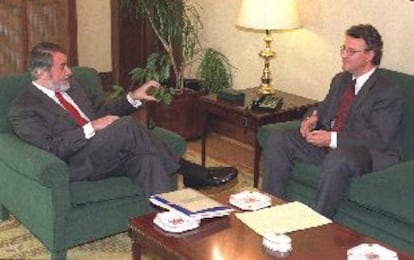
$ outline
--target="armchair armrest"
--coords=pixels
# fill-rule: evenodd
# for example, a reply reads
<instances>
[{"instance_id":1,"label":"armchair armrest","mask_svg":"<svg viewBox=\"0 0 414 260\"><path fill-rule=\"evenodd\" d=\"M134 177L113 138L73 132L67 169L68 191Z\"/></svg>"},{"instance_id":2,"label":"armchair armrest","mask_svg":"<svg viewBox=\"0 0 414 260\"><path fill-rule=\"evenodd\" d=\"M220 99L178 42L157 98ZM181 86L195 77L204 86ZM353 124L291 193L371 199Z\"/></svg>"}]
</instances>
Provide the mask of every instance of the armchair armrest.
<instances>
[{"instance_id":1,"label":"armchair armrest","mask_svg":"<svg viewBox=\"0 0 414 260\"><path fill-rule=\"evenodd\" d=\"M50 240L54 232L57 234L63 234L62 228L64 227L65 217L70 207L69 180L69 170L66 164L56 156L23 141L11 133L0 133L0 160L6 171L2 175L2 179L0 196L2 200L1 203L17 216L21 222L25 224L33 233L40 237L47 236Z\"/></svg>"},{"instance_id":2,"label":"armchair armrest","mask_svg":"<svg viewBox=\"0 0 414 260\"><path fill-rule=\"evenodd\" d=\"M280 123L268 124L263 126L259 128L257 136L258 143L259 143L261 147L264 147L271 132L275 131L278 129L290 129L294 128L299 129L300 125L300 121L296 120L295 121L279 122Z\"/></svg>"},{"instance_id":3,"label":"armchair armrest","mask_svg":"<svg viewBox=\"0 0 414 260\"><path fill-rule=\"evenodd\" d=\"M50 153L40 149L21 140L15 135L8 133L2 133L0 136L0 160L10 168L15 170L19 174L49 188L69 186L69 169L65 163L54 155Z\"/></svg>"},{"instance_id":4,"label":"armchair armrest","mask_svg":"<svg viewBox=\"0 0 414 260\"><path fill-rule=\"evenodd\" d=\"M368 205L377 208L397 213L400 217L404 216L406 221L410 223L414 223L414 193L413 189L414 185L414 160L399 163L386 169L359 177L353 178L349 194L351 200L363 205Z\"/></svg>"}]
</instances>

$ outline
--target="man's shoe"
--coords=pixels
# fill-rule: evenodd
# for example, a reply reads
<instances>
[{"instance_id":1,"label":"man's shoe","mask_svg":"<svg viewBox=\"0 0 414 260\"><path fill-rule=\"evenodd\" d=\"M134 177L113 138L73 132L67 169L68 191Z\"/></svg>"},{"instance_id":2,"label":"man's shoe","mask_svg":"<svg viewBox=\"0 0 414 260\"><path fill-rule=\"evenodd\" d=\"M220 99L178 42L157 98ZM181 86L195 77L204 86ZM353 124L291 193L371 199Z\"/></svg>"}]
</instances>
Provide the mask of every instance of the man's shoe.
<instances>
[{"instance_id":1,"label":"man's shoe","mask_svg":"<svg viewBox=\"0 0 414 260\"><path fill-rule=\"evenodd\" d=\"M184 178L184 184L186 187L197 188L212 186L219 186L224 184L236 178L239 171L234 167L209 167L203 169L205 170L197 175L193 175L190 177Z\"/></svg>"},{"instance_id":2,"label":"man's shoe","mask_svg":"<svg viewBox=\"0 0 414 260\"><path fill-rule=\"evenodd\" d=\"M181 167L180 171L183 176L183 180L186 187L197 188L209 186L218 186L226 183L237 177L238 171L235 167L205 167L194 163L184 159L181 159L180 162Z\"/></svg>"},{"instance_id":3,"label":"man's shoe","mask_svg":"<svg viewBox=\"0 0 414 260\"><path fill-rule=\"evenodd\" d=\"M236 178L238 174L238 170L234 167L209 167L207 168L208 172L208 178L206 182L207 182L208 186L218 186L226 183Z\"/></svg>"}]
</instances>

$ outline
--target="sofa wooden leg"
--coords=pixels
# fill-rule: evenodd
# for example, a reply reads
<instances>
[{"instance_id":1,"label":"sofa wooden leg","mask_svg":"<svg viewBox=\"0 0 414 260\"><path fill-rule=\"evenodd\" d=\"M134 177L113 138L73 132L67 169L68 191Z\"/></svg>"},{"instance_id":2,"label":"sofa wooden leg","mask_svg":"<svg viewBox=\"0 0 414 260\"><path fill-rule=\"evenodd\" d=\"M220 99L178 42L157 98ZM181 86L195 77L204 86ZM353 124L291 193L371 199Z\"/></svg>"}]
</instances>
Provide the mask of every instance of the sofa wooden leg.
<instances>
[{"instance_id":1,"label":"sofa wooden leg","mask_svg":"<svg viewBox=\"0 0 414 260\"><path fill-rule=\"evenodd\" d=\"M6 220L10 217L10 213L8 209L2 205L0 205L0 220Z\"/></svg>"}]
</instances>

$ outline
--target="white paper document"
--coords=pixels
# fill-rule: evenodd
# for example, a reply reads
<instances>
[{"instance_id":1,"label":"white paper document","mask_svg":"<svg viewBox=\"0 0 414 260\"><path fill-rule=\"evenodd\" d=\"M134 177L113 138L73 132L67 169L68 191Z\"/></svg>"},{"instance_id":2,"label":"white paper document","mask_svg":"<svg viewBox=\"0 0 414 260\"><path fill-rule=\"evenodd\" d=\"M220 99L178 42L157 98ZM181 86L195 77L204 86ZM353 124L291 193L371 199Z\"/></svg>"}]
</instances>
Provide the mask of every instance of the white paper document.
<instances>
[{"instance_id":1,"label":"white paper document","mask_svg":"<svg viewBox=\"0 0 414 260\"><path fill-rule=\"evenodd\" d=\"M304 204L296 201L267 208L252 212L236 213L235 216L257 233L263 236L265 232L287 233L293 231L302 230L327 224L332 222L331 220L321 215Z\"/></svg>"}]
</instances>

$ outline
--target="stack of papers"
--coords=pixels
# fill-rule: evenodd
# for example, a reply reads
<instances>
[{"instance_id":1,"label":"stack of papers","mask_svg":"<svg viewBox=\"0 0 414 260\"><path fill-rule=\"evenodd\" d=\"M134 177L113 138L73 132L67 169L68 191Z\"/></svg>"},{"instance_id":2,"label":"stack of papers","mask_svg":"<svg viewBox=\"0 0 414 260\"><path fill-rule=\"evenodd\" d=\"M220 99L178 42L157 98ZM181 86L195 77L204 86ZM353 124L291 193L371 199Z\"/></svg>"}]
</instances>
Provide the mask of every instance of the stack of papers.
<instances>
[{"instance_id":1,"label":"stack of papers","mask_svg":"<svg viewBox=\"0 0 414 260\"><path fill-rule=\"evenodd\" d=\"M195 219L211 218L229 215L234 209L229 206L224 205L195 190L190 188L185 188L187 189L183 189L171 192L153 195L150 198L150 202L156 205L175 213L182 214Z\"/></svg>"},{"instance_id":2,"label":"stack of papers","mask_svg":"<svg viewBox=\"0 0 414 260\"><path fill-rule=\"evenodd\" d=\"M263 236L267 232L282 233L286 233L299 230L302 230L327 224L331 223L331 220L321 215L302 203L296 201L263 209L257 211L241 213L236 213L235 216L257 233Z\"/></svg>"}]
</instances>

